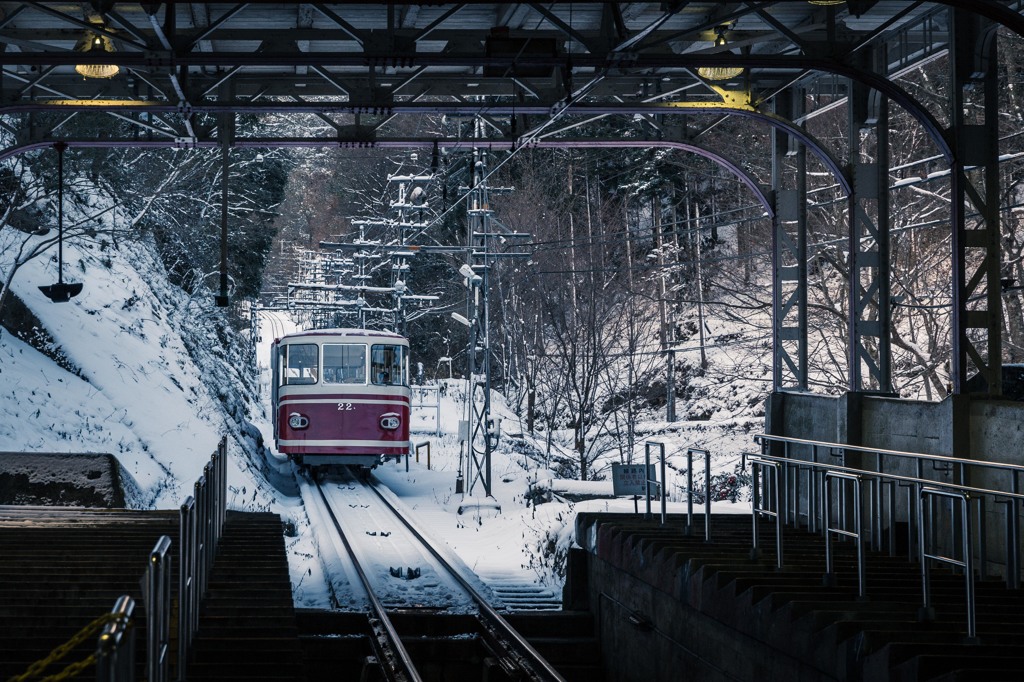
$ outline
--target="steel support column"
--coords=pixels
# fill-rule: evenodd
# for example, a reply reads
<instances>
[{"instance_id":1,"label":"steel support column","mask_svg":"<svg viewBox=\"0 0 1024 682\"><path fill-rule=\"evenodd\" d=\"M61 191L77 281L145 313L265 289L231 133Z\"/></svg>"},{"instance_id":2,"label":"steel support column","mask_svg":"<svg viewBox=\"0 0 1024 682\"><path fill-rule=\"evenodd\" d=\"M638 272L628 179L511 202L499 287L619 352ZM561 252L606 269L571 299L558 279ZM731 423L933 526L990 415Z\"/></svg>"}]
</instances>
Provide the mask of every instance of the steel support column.
<instances>
[{"instance_id":1,"label":"steel support column","mask_svg":"<svg viewBox=\"0 0 1024 682\"><path fill-rule=\"evenodd\" d=\"M466 493L472 496L478 482L482 485L486 496L491 496L491 455L492 451L490 377L491 363L489 337L489 264L488 260L491 210L487 181L488 152L485 148L475 147L472 156L471 183L467 208L467 240L469 248L468 262L475 276L467 278L473 303L467 357L468 365L467 408L469 415L466 465L468 486ZM482 137L482 122L478 118L474 123L477 137ZM477 388L482 390L481 402L477 401ZM475 361L480 353L480 363Z\"/></svg>"},{"instance_id":2,"label":"steel support column","mask_svg":"<svg viewBox=\"0 0 1024 682\"><path fill-rule=\"evenodd\" d=\"M807 252L806 175L806 146L799 140L775 128L773 132L773 167L772 178L776 207L773 224L773 386L775 391L787 389L808 390ZM781 95L776 99L776 114L790 120L803 113L803 91L795 88L789 96ZM788 156L796 156L795 189L784 189L786 172L784 160Z\"/></svg>"},{"instance_id":3,"label":"steel support column","mask_svg":"<svg viewBox=\"0 0 1024 682\"><path fill-rule=\"evenodd\" d=\"M889 217L889 197L888 100L858 81L851 81L848 105L849 163L852 191L849 196L849 390L891 392L891 339ZM884 51L877 54L880 63L884 64Z\"/></svg>"},{"instance_id":4,"label":"steel support column","mask_svg":"<svg viewBox=\"0 0 1024 682\"><path fill-rule=\"evenodd\" d=\"M987 393L992 397L1001 396L1001 335L999 187L998 149L998 105L997 48L994 24L967 10L952 10L951 29L951 128L949 132L955 153L951 176L951 216L953 233L953 312L951 380L954 394L967 393L967 378L974 370L985 380Z\"/></svg>"}]
</instances>

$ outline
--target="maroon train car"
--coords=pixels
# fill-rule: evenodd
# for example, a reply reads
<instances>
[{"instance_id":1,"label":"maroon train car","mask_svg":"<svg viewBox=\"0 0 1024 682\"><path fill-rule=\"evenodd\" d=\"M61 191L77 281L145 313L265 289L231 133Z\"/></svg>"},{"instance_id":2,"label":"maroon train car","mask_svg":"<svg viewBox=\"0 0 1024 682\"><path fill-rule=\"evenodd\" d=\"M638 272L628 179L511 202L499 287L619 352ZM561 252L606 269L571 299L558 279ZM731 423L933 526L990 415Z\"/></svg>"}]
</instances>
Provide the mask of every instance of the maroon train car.
<instances>
[{"instance_id":1,"label":"maroon train car","mask_svg":"<svg viewBox=\"0 0 1024 682\"><path fill-rule=\"evenodd\" d=\"M272 397L275 443L278 450L300 465L319 467L323 465L353 465L371 468L391 457L397 458L408 453L411 392L408 377L408 341L398 334L360 329L321 329L292 334L276 340L271 348Z\"/></svg>"}]
</instances>

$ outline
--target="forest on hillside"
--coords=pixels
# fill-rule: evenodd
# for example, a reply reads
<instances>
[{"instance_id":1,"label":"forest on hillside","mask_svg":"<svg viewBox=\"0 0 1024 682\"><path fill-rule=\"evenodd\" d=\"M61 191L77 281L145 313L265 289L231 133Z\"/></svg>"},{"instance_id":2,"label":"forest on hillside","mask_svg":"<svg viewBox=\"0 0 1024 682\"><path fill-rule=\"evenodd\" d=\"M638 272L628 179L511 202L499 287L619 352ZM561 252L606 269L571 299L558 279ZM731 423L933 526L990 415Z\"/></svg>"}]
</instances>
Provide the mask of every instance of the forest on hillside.
<instances>
[{"instance_id":1,"label":"forest on hillside","mask_svg":"<svg viewBox=\"0 0 1024 682\"><path fill-rule=\"evenodd\" d=\"M772 221L745 186L725 170L700 157L666 149L538 149L525 145L513 152L491 151L485 161L495 236L488 245L489 329L492 380L531 431L566 437L565 473L588 479L595 461L610 451L633 453L640 417L697 421L728 415L760 416L772 382ZM99 263L117 257L119 242L145 240L158 251L170 282L194 297L204 319L218 317L223 343L246 345L255 306L291 308L312 327L360 325L359 299L367 326L391 327L400 302L403 327L427 378L465 375L468 332L451 314L467 316L467 288L460 273L466 253L405 253L405 246L467 246L467 198L487 132L473 118L425 117L387 123L386 134L416 133L464 140L458 147L396 151L369 149L233 149L230 163L228 264L231 306L217 310L222 167L219 150L71 149L65 153L65 236L89 247ZM890 164L893 390L903 397L939 401L949 392L951 300L950 183L934 145L914 118L893 105L889 118ZM835 394L847 387L849 292L848 204L841 188L820 160L807 155L810 389ZM40 347L48 343L18 316L9 286L22 264L36 258L53 259L56 243L56 150L48 149L10 158L0 163L0 319ZM1002 35L1000 146L1002 165L1003 362L1024 362L1024 244L1020 80L1024 53L1017 38ZM772 183L772 133L763 125L741 118L694 117L685 130L696 143L721 151L768 188ZM847 107L826 84L806 91L807 129L840 159L848 158ZM939 122L947 122L947 60L937 59L900 77L900 85L928 105ZM597 118L571 129L572 136L606 139L671 133L678 122L638 116ZM236 134L271 130L323 134L327 123L314 117L239 116ZM62 124L61 135L89 137L111 121L81 116ZM404 213L396 219L397 177L406 177ZM322 242L353 244L361 239L362 251L319 248ZM792 178L799 157L785 157L782 172ZM64 263L71 277L85 265ZM520 131L542 123L523 119Z\"/></svg>"}]
</instances>

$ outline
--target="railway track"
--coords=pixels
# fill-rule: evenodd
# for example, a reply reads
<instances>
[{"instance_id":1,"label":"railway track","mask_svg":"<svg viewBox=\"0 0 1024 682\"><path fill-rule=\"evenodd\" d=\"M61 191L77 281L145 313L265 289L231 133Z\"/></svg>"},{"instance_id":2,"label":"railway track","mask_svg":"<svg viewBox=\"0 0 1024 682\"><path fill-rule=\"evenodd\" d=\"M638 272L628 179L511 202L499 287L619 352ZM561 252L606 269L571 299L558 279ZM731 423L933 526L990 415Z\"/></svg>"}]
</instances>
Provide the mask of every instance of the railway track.
<instances>
[{"instance_id":1,"label":"railway track","mask_svg":"<svg viewBox=\"0 0 1024 682\"><path fill-rule=\"evenodd\" d=\"M562 677L490 603L500 598L443 546L438 548L397 508L388 491L371 478L365 481L354 475L341 475L304 486L307 506L312 503L323 527L333 531L329 540L321 539L321 555L325 554L325 541L333 544L338 557L323 558L336 594L352 595L350 607L366 611L371 629L370 642L381 673L388 681L417 682L424 678L415 655L411 655L394 621L408 622L408 614L458 616L471 623L471 630L457 636L475 638L483 646L489 679L564 681ZM413 635L404 633L408 641Z\"/></svg>"}]
</instances>

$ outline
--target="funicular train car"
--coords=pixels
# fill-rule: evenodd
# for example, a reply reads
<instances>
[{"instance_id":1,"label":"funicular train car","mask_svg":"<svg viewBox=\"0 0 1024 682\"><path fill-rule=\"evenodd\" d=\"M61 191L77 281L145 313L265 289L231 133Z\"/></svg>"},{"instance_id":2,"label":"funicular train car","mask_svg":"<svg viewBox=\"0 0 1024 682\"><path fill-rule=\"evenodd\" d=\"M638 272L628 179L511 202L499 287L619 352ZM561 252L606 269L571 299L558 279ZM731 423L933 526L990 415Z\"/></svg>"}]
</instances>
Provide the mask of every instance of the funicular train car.
<instances>
[{"instance_id":1,"label":"funicular train car","mask_svg":"<svg viewBox=\"0 0 1024 682\"><path fill-rule=\"evenodd\" d=\"M411 393L408 376L408 341L398 334L360 329L323 329L297 333L275 340L271 350L273 422L276 448L298 464L312 468L334 465L352 465L371 468L389 458L405 455L410 449L409 429Z\"/></svg>"}]
</instances>

